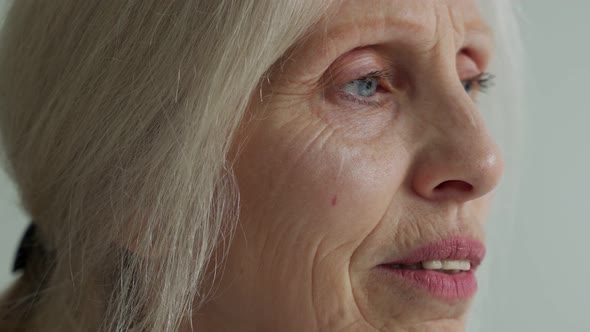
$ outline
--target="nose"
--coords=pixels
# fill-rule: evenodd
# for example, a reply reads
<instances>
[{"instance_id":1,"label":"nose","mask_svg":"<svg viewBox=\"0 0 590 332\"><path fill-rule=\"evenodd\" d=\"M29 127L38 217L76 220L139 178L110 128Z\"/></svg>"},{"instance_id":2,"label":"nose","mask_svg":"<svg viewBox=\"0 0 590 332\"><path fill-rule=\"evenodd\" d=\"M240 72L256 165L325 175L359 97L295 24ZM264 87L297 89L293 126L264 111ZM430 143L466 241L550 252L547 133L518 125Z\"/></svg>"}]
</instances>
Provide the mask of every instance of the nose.
<instances>
[{"instance_id":1,"label":"nose","mask_svg":"<svg viewBox=\"0 0 590 332\"><path fill-rule=\"evenodd\" d=\"M418 152L415 156L411 182L414 192L425 199L437 201L453 201L461 203L476 199L489 193L497 186L503 173L504 163L501 153L486 127L473 101L462 91L453 97L448 95L434 103L430 102L427 107L434 108L427 113L426 125L421 125L421 135L422 141Z\"/></svg>"}]
</instances>

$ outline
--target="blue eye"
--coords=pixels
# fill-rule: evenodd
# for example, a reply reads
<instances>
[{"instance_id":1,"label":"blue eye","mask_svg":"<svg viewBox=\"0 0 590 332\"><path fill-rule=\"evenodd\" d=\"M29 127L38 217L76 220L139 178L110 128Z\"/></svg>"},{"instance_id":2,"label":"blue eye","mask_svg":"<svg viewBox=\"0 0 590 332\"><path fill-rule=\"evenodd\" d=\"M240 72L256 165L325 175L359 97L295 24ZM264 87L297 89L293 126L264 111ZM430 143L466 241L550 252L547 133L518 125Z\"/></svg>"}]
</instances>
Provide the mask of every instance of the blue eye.
<instances>
[{"instance_id":1,"label":"blue eye","mask_svg":"<svg viewBox=\"0 0 590 332\"><path fill-rule=\"evenodd\" d=\"M359 76L359 78L352 80L345 84L338 86L339 98L350 104L348 105L356 104L369 107L384 107L393 101L393 76L391 72L387 70L374 71L370 72L363 76Z\"/></svg>"},{"instance_id":2,"label":"blue eye","mask_svg":"<svg viewBox=\"0 0 590 332\"><path fill-rule=\"evenodd\" d=\"M489 73L484 72L471 79L463 80L461 82L465 90L468 94L472 93L475 88L480 92L486 92L490 87L494 85L493 79L494 81L495 76Z\"/></svg>"},{"instance_id":3,"label":"blue eye","mask_svg":"<svg viewBox=\"0 0 590 332\"><path fill-rule=\"evenodd\" d=\"M349 94L366 98L374 96L377 92L378 84L378 78L374 77L365 77L365 78L354 80L346 84L343 88L344 91Z\"/></svg>"}]
</instances>

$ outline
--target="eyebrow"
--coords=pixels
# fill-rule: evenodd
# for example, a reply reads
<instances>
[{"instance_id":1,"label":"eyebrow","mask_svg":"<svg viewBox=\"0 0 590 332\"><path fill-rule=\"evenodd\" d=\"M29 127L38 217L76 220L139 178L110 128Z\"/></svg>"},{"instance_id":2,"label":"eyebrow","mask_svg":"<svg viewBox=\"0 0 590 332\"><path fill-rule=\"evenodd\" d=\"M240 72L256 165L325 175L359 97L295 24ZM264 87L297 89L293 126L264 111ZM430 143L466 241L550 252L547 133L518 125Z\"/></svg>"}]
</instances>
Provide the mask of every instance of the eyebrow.
<instances>
[{"instance_id":1,"label":"eyebrow","mask_svg":"<svg viewBox=\"0 0 590 332\"><path fill-rule=\"evenodd\" d=\"M405 44L418 51L422 49L428 49L434 46L439 39L438 32L438 25L429 24L426 18L413 15L390 15L384 16L383 13L367 12L358 15L347 13L340 15L340 8L335 7L327 12L324 20L320 21L313 31L293 49L288 58L296 54L295 58L301 57L314 60L308 63L312 66L308 72L323 73L339 57L354 49L379 45ZM458 45L457 51L466 50L476 58L479 65L484 67L488 64L492 54L494 42L492 31L477 11L463 16L461 24L462 38L462 45ZM368 37L359 38L355 37L351 39L350 32L356 28ZM338 22L338 18L349 15L354 18ZM345 11L351 11L348 7ZM458 31L453 27L452 31Z\"/></svg>"}]
</instances>

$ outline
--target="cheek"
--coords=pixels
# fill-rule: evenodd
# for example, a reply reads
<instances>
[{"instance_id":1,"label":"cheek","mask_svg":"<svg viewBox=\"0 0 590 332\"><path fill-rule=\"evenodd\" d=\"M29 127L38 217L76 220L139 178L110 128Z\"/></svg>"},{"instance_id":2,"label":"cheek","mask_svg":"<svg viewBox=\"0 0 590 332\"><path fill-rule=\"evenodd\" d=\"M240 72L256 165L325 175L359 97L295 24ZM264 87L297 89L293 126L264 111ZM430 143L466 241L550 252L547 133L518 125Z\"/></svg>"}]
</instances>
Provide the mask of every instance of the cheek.
<instances>
[{"instance_id":1,"label":"cheek","mask_svg":"<svg viewBox=\"0 0 590 332\"><path fill-rule=\"evenodd\" d=\"M471 213L476 216L481 216L478 219L479 226L482 227L486 224L489 215L493 200L493 193L490 193L478 199L471 202L472 207L473 211Z\"/></svg>"},{"instance_id":2,"label":"cheek","mask_svg":"<svg viewBox=\"0 0 590 332\"><path fill-rule=\"evenodd\" d=\"M359 241L376 225L387 208L392 195L399 183L387 170L392 167L384 157L378 156L373 152L343 145L339 143L337 137L331 137L321 146L307 150L294 165L295 166L286 178L291 190L285 203L289 206L293 205L314 211L313 215L319 219L317 223L309 225L309 231L322 231L322 237L338 237L351 241Z\"/></svg>"},{"instance_id":3,"label":"cheek","mask_svg":"<svg viewBox=\"0 0 590 332\"><path fill-rule=\"evenodd\" d=\"M345 313L354 313L349 267L355 252L379 223L389 208L394 196L401 188L409 159L394 135L382 135L372 140L357 140L346 134L342 126L335 126L316 116L309 110L301 115L288 117L296 111L284 108L270 111L248 135L248 140L238 157L238 162L234 167L240 191L240 224L229 253L225 275L232 276L228 282L234 296L226 302L241 303L240 307L256 307L274 317L286 315L291 321L297 311L301 322L309 321L311 317L340 317Z\"/></svg>"},{"instance_id":4,"label":"cheek","mask_svg":"<svg viewBox=\"0 0 590 332\"><path fill-rule=\"evenodd\" d=\"M407 157L396 143L394 135L382 135L377 139L356 142L339 127L332 126L323 119L315 118L293 119L286 124L276 127L264 124L259 127L264 128L253 135L240 160L242 165L238 174L243 205L243 219L255 233L266 237L265 242L276 242L278 248L290 249L283 244L291 242L287 237L298 236L305 240L297 243L324 241L327 251L344 246L350 251L347 258L380 221L396 193L402 185Z\"/></svg>"}]
</instances>

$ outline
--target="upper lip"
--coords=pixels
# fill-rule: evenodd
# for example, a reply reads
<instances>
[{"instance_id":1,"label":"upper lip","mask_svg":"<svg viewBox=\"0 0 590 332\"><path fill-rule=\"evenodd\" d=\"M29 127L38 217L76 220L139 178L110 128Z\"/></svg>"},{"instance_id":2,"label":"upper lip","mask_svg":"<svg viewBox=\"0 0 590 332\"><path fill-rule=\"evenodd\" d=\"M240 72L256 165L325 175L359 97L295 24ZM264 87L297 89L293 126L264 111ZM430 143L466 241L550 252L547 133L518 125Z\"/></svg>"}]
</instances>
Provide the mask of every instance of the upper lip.
<instances>
[{"instance_id":1,"label":"upper lip","mask_svg":"<svg viewBox=\"0 0 590 332\"><path fill-rule=\"evenodd\" d=\"M472 269L481 264L486 252L485 245L479 240L467 238L456 237L430 243L412 250L401 258L388 262L382 265L390 265L401 264L406 265L417 264L424 261L441 260L468 260L471 264Z\"/></svg>"}]
</instances>

